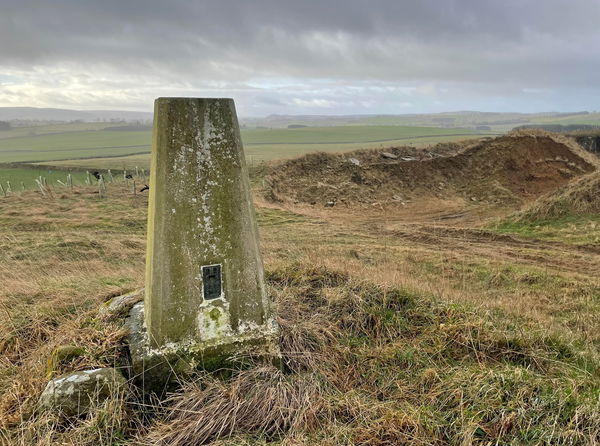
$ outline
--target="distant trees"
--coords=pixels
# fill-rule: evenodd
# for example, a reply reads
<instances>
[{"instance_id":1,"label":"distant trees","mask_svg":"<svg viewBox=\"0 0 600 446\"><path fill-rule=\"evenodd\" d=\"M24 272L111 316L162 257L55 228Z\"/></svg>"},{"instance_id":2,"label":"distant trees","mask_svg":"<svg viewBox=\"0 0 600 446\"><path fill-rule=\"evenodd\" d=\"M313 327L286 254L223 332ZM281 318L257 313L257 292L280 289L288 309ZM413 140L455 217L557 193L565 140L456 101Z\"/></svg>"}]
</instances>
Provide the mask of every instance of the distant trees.
<instances>
[{"instance_id":1,"label":"distant trees","mask_svg":"<svg viewBox=\"0 0 600 446\"><path fill-rule=\"evenodd\" d=\"M10 122L4 121L0 121L0 131L6 131L11 129L11 125Z\"/></svg>"},{"instance_id":2,"label":"distant trees","mask_svg":"<svg viewBox=\"0 0 600 446\"><path fill-rule=\"evenodd\" d=\"M534 129L539 129L551 132L560 133L597 130L600 126L595 125L579 124L570 124L566 125L556 124L530 124L528 125L524 125L513 128L513 130Z\"/></svg>"}]
</instances>

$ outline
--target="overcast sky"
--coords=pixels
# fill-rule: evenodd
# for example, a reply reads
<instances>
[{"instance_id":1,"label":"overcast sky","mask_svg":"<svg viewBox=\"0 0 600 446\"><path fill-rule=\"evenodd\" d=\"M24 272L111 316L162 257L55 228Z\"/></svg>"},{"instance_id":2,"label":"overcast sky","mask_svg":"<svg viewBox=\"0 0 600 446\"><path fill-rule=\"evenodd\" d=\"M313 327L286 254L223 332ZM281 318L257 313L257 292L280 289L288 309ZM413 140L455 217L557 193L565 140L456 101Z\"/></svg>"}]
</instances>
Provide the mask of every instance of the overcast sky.
<instances>
[{"instance_id":1,"label":"overcast sky","mask_svg":"<svg viewBox=\"0 0 600 446\"><path fill-rule=\"evenodd\" d=\"M393 114L464 110L501 111L555 111L600 110L600 0L162 0L0 0L0 106L30 106L87 109L125 109L149 111L156 96L234 97L240 116L263 116L269 114Z\"/></svg>"}]
</instances>

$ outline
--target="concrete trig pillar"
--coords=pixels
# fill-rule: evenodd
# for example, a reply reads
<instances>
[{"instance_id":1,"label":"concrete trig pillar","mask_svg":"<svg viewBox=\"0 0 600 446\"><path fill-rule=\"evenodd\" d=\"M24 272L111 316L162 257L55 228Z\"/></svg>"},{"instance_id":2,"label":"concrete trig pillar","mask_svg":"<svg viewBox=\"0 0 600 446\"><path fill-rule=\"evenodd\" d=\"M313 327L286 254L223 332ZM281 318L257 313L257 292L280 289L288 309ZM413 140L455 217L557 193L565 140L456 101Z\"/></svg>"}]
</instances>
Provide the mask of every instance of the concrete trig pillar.
<instances>
[{"instance_id":1,"label":"concrete trig pillar","mask_svg":"<svg viewBox=\"0 0 600 446\"><path fill-rule=\"evenodd\" d=\"M271 312L271 303L266 292L257 230L248 177L234 104L232 99L158 98L155 103L149 204L145 299L143 307L134 308L130 322L139 326L143 317L143 327L138 331L133 326L130 341L135 372L141 372L151 367L162 371L149 373L160 381L160 375L183 361L186 367L195 366L214 368L245 348L276 355L277 330ZM156 366L163 361L169 362L168 369Z\"/></svg>"}]
</instances>

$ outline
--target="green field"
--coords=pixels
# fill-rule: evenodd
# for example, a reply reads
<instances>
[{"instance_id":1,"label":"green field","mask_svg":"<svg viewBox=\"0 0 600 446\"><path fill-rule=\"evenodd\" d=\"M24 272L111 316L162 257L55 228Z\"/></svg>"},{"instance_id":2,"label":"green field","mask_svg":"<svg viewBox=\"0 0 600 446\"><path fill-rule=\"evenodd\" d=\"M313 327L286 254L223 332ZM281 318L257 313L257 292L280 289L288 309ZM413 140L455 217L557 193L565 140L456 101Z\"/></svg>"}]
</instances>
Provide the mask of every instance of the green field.
<instances>
[{"instance_id":1,"label":"green field","mask_svg":"<svg viewBox=\"0 0 600 446\"><path fill-rule=\"evenodd\" d=\"M107 127L119 127L127 125L126 123L108 123L104 122L100 123L92 123L74 122L72 123L66 123L42 125L18 127L14 127L10 130L0 131L0 139L23 137L29 137L41 135L56 134L70 132L76 132L102 130Z\"/></svg>"},{"instance_id":2,"label":"green field","mask_svg":"<svg viewBox=\"0 0 600 446\"><path fill-rule=\"evenodd\" d=\"M319 151L326 152L338 152L369 148L375 148L405 145L412 145L416 146L468 139L469 136L453 135L455 136L441 136L421 137L397 140L392 140L379 143L316 144L259 144L253 145L245 144L244 149L247 163L251 165L270 160L296 157L311 152ZM52 166L57 166L80 169L117 169L130 170L136 167L148 169L150 162L150 153L116 157L108 157L85 159L78 159L59 161L50 161L36 164ZM472 135L471 137L477 138L484 135Z\"/></svg>"},{"instance_id":3,"label":"green field","mask_svg":"<svg viewBox=\"0 0 600 446\"><path fill-rule=\"evenodd\" d=\"M321 127L310 127L294 129L254 129L242 130L242 138L245 146L275 144L336 144L384 142L396 140L423 137L460 135L465 136L471 135L477 132L469 129L457 128L453 129L429 127L395 126L343 126Z\"/></svg>"},{"instance_id":4,"label":"green field","mask_svg":"<svg viewBox=\"0 0 600 446\"><path fill-rule=\"evenodd\" d=\"M151 135L149 131L134 131L130 132L112 131L78 131L72 132L19 137L6 139L0 139L0 163L13 162L27 162L59 160L78 158L112 156L123 155L149 151Z\"/></svg>"},{"instance_id":5,"label":"green field","mask_svg":"<svg viewBox=\"0 0 600 446\"><path fill-rule=\"evenodd\" d=\"M151 146L151 132L147 130L131 131L101 130L109 124L85 124L81 123L12 129L10 137L0 137L0 163L31 163L44 165L91 169L96 168L131 169L136 166L147 168L149 164L148 154ZM412 144L426 144L486 135L473 129L400 126L362 125L350 126L311 127L295 129L282 128L266 129L243 129L241 133L249 163L298 156L308 152L321 151L331 152L367 148Z\"/></svg>"},{"instance_id":6,"label":"green field","mask_svg":"<svg viewBox=\"0 0 600 446\"><path fill-rule=\"evenodd\" d=\"M67 171L53 170L50 168L38 168L20 167L10 168L0 167L0 183L6 191L8 182L10 182L13 191L21 190L23 186L27 189L35 189L37 186L35 179L41 176L45 178L49 185L59 187L58 179L66 184ZM86 177L85 172L72 172L73 185L80 185L84 184Z\"/></svg>"},{"instance_id":7,"label":"green field","mask_svg":"<svg viewBox=\"0 0 600 446\"><path fill-rule=\"evenodd\" d=\"M533 119L531 123L546 124L574 125L587 125L600 126L600 113L588 113L590 114L585 114L561 117L544 117Z\"/></svg>"},{"instance_id":8,"label":"green field","mask_svg":"<svg viewBox=\"0 0 600 446\"><path fill-rule=\"evenodd\" d=\"M86 159L78 159L58 161L52 161L40 163L36 163L36 166L45 166L49 167L58 166L62 168L80 169L110 169L131 171L137 167L148 170L150 166L150 153L115 157L92 158Z\"/></svg>"},{"instance_id":9,"label":"green field","mask_svg":"<svg viewBox=\"0 0 600 446\"><path fill-rule=\"evenodd\" d=\"M383 115L348 116L273 116L262 118L246 119L241 121L249 128L261 127L274 128L285 128L289 125L305 125L313 127L340 126L409 126L454 128L474 128L478 126L489 126L493 132L506 132L517 126L528 124L557 123L600 125L600 113L571 113L567 114L555 113L542 113L530 114L522 113L470 112L466 111L431 114Z\"/></svg>"}]
</instances>

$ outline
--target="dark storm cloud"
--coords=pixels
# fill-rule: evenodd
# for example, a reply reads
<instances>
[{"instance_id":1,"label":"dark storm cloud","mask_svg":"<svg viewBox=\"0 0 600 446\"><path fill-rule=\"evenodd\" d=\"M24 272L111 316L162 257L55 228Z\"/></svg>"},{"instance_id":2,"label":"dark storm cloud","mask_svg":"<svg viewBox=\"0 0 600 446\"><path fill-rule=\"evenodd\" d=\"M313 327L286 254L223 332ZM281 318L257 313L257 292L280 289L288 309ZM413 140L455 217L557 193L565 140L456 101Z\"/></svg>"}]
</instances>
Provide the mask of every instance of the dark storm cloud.
<instances>
[{"instance_id":1,"label":"dark storm cloud","mask_svg":"<svg viewBox=\"0 0 600 446\"><path fill-rule=\"evenodd\" d=\"M99 96L108 91L107 102L122 99L122 103L142 104L150 91L205 92L234 92L246 97L256 96L264 107L295 103L324 107L335 102L335 88L321 85L323 80L336 80L349 87L339 94L346 96L356 90L355 104L362 102L358 92L365 81L390 87L401 85L422 88L435 84L428 92L439 98L450 89L502 95L529 88L560 88L596 89L600 63L599 0L422 0L416 1L316 0L223 0L215 1L95 0L1 1L0 30L0 93L2 89L2 75L21 78L28 87L11 87L25 95L69 87L72 103L84 94L94 102L93 94L86 89L95 88ZM412 96L408 90L396 96L398 102L409 103L402 96Z\"/></svg>"}]
</instances>

